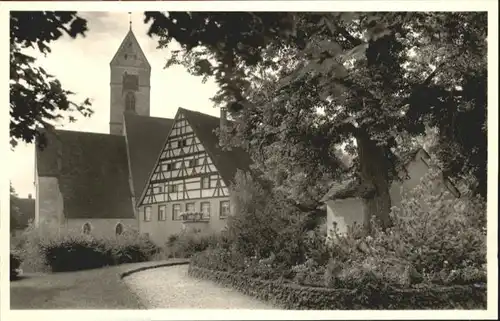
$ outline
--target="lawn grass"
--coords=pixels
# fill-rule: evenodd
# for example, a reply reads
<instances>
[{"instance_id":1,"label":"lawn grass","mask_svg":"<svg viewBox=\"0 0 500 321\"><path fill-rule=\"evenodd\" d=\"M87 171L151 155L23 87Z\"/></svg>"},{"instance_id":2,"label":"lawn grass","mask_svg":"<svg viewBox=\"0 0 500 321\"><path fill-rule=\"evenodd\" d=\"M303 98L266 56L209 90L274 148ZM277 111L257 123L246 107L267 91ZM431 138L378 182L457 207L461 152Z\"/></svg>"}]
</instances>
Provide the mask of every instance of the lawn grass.
<instances>
[{"instance_id":1,"label":"lawn grass","mask_svg":"<svg viewBox=\"0 0 500 321\"><path fill-rule=\"evenodd\" d=\"M132 293L121 279L119 274L138 268L151 265L156 265L162 262L142 262L75 272L65 272L49 274L27 274L20 279L10 283L10 305L12 310L19 309L146 309L139 302L138 298Z\"/></svg>"}]
</instances>

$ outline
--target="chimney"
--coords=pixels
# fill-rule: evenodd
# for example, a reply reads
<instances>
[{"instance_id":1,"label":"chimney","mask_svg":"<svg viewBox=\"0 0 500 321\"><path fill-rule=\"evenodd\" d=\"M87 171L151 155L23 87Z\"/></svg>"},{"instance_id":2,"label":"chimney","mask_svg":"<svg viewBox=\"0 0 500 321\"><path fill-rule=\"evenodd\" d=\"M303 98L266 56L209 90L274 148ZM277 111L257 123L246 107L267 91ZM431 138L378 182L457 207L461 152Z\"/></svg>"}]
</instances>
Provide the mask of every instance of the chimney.
<instances>
[{"instance_id":1,"label":"chimney","mask_svg":"<svg viewBox=\"0 0 500 321\"><path fill-rule=\"evenodd\" d=\"M32 195L30 192L28 195L28 199L32 199Z\"/></svg>"},{"instance_id":2,"label":"chimney","mask_svg":"<svg viewBox=\"0 0 500 321\"><path fill-rule=\"evenodd\" d=\"M226 125L227 119L227 108L225 107L221 107L220 110L220 127L221 131Z\"/></svg>"},{"instance_id":3,"label":"chimney","mask_svg":"<svg viewBox=\"0 0 500 321\"><path fill-rule=\"evenodd\" d=\"M219 146L221 147L224 145L223 142L222 136L227 123L227 108L225 107L221 107L220 110L220 119L219 138Z\"/></svg>"}]
</instances>

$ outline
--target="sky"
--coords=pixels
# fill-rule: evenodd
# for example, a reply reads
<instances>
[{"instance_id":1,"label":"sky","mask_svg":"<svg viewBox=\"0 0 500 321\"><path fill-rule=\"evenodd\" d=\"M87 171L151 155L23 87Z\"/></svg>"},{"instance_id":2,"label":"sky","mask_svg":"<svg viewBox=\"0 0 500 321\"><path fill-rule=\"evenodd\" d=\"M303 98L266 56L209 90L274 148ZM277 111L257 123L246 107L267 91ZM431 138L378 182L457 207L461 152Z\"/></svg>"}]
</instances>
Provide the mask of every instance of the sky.
<instances>
[{"instance_id":1,"label":"sky","mask_svg":"<svg viewBox=\"0 0 500 321\"><path fill-rule=\"evenodd\" d=\"M79 14L87 20L89 30L85 36L72 39L68 36L59 39L50 45L52 52L45 56L37 55L38 64L61 81L63 88L74 92L73 101L80 102L87 98L91 98L94 114L89 119L77 114L73 114L77 119L76 123L62 123L57 127L62 129L101 133L109 133L110 83L110 73L109 64L129 29L129 14L125 12L83 12ZM201 77L191 76L182 66L175 66L165 69L165 64L169 56L169 50L176 49L177 43L172 44L168 49L156 49L157 39L147 36L148 25L143 22L143 12L131 12L132 29L151 66L150 116L170 118L174 117L178 107L194 110L216 116L220 113L210 100L217 91L217 85L210 80L203 85ZM34 145L20 143L10 154L11 168L9 172L12 185L20 197L26 197L30 194L35 195L34 178Z\"/></svg>"}]
</instances>

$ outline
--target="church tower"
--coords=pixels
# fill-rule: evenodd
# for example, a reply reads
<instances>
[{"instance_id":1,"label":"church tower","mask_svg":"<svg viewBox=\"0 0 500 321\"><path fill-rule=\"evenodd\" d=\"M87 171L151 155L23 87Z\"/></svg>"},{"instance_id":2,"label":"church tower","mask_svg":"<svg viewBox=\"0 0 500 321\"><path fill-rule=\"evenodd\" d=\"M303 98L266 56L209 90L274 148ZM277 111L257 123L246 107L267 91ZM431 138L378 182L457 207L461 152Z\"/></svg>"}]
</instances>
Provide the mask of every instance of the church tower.
<instances>
[{"instance_id":1,"label":"church tower","mask_svg":"<svg viewBox=\"0 0 500 321\"><path fill-rule=\"evenodd\" d=\"M110 134L117 135L123 135L123 113L134 113L145 116L149 116L150 112L150 83L151 67L135 36L131 27L110 63Z\"/></svg>"}]
</instances>

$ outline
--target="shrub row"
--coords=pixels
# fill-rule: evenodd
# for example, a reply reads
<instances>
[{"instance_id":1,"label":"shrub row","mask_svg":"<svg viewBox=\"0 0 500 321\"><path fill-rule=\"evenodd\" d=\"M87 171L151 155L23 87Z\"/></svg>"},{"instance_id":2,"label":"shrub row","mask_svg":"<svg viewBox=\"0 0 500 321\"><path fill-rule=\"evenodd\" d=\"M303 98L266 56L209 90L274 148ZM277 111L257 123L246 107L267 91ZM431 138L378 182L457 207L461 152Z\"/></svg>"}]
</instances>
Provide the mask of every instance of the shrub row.
<instances>
[{"instance_id":1,"label":"shrub row","mask_svg":"<svg viewBox=\"0 0 500 321\"><path fill-rule=\"evenodd\" d=\"M90 235L83 235L80 233L60 233L62 234L41 233L34 228L28 235L21 253L26 265L35 271L44 271L47 269L54 272L72 271L90 269L119 264L137 262L149 261L159 250L152 242L136 233L125 234L118 237L104 238L97 238Z\"/></svg>"},{"instance_id":2,"label":"shrub row","mask_svg":"<svg viewBox=\"0 0 500 321\"><path fill-rule=\"evenodd\" d=\"M383 288L369 288L352 290L302 286L282 280L266 280L258 278L252 278L239 273L235 274L228 272L210 270L196 266L191 262L188 272L190 276L213 281L224 286L232 287L243 293L274 304L285 309L347 310L356 309L486 309L486 286L442 286L401 289L397 289L389 287Z\"/></svg>"}]
</instances>

